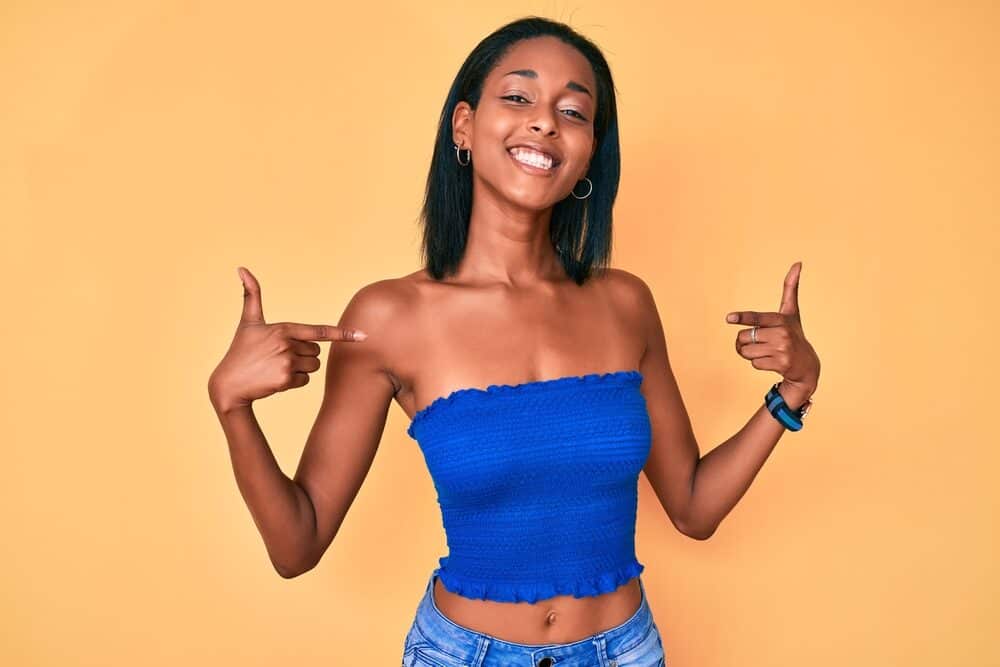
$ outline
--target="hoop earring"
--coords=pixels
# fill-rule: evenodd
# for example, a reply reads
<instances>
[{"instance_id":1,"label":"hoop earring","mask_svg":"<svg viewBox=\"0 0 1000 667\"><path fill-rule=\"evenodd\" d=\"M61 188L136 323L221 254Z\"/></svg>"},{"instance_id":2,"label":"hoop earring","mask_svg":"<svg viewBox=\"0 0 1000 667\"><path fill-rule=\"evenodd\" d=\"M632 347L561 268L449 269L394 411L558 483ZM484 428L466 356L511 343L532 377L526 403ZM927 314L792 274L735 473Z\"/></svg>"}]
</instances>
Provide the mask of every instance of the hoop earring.
<instances>
[{"instance_id":1,"label":"hoop earring","mask_svg":"<svg viewBox=\"0 0 1000 667\"><path fill-rule=\"evenodd\" d=\"M460 151L463 150L457 144L453 144L456 152L456 158L458 162L461 166L467 166L471 160L471 149L464 149L468 153L466 161L462 163L460 156Z\"/></svg>"},{"instance_id":2,"label":"hoop earring","mask_svg":"<svg viewBox=\"0 0 1000 667\"><path fill-rule=\"evenodd\" d=\"M590 188L585 196L577 196L575 193L575 185L571 193L574 197L578 199L585 199L591 195L593 188L593 184L591 180L585 176L583 180L587 181L590 186Z\"/></svg>"}]
</instances>

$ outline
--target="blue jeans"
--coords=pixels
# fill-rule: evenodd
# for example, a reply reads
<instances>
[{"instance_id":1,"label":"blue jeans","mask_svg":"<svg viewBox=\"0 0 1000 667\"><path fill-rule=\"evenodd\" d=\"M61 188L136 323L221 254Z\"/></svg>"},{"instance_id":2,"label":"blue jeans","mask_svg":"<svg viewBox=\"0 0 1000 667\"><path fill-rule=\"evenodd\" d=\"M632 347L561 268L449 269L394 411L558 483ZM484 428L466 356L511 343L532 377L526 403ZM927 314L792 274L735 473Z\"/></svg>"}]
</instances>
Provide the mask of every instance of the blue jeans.
<instances>
[{"instance_id":1,"label":"blue jeans","mask_svg":"<svg viewBox=\"0 0 1000 667\"><path fill-rule=\"evenodd\" d=\"M402 667L666 667L665 655L660 634L652 616L641 577L639 581L642 594L640 606L628 620L617 626L571 643L530 645L511 642L461 626L446 617L436 606L433 596L436 575L432 574L404 643Z\"/></svg>"}]
</instances>

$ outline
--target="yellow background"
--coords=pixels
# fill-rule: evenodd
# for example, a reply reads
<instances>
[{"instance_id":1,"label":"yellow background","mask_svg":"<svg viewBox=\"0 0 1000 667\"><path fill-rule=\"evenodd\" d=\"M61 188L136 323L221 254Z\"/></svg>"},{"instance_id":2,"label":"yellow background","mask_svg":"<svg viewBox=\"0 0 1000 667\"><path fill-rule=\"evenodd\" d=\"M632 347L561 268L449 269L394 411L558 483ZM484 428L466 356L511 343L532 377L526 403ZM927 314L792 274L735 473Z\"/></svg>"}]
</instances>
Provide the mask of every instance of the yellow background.
<instances>
[{"instance_id":1,"label":"yellow background","mask_svg":"<svg viewBox=\"0 0 1000 667\"><path fill-rule=\"evenodd\" d=\"M482 36L527 13L566 21L604 48L618 86L623 163L612 263L646 279L658 300L673 363L703 454L735 433L757 409L776 374L757 371L732 348L739 327L723 322L730 309L777 310L783 276L800 259L802 324L824 367L805 430L785 435L740 503L706 543L675 531L642 476L636 549L671 667L997 664L997 576L996 289L1000 10L991 2L797 3L581 2L287 3L191 2L8 2L0 6L0 273L4 297L3 448L0 663L7 665L394 665L429 573L447 549L432 484L403 412L394 404L376 461L336 540L316 570L290 581L277 576L236 486L224 437L206 396L206 379L229 345L243 303L237 264L256 273L267 320L335 324L351 295L367 283L418 269L418 213L440 106L461 62ZM306 387L257 402L256 412L283 471L293 473L322 396L321 370Z\"/></svg>"}]
</instances>

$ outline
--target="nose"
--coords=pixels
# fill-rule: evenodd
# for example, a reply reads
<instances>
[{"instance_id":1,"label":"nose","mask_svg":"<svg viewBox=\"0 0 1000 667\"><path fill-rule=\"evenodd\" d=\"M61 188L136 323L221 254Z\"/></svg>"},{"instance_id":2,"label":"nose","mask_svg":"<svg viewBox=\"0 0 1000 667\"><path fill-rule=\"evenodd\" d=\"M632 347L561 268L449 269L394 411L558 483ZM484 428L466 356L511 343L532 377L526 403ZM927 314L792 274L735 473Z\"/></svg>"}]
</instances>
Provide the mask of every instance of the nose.
<instances>
[{"instance_id":1,"label":"nose","mask_svg":"<svg viewBox=\"0 0 1000 667\"><path fill-rule=\"evenodd\" d=\"M539 116L531 123L530 127L532 131L539 131L548 137L556 132L556 123L553 117L553 112L543 107L539 107L543 110L539 111Z\"/></svg>"},{"instance_id":2,"label":"nose","mask_svg":"<svg viewBox=\"0 0 1000 667\"><path fill-rule=\"evenodd\" d=\"M537 122L533 124L532 123L531 128L533 132L540 132L546 136L550 136L554 134L554 124L550 123Z\"/></svg>"}]
</instances>

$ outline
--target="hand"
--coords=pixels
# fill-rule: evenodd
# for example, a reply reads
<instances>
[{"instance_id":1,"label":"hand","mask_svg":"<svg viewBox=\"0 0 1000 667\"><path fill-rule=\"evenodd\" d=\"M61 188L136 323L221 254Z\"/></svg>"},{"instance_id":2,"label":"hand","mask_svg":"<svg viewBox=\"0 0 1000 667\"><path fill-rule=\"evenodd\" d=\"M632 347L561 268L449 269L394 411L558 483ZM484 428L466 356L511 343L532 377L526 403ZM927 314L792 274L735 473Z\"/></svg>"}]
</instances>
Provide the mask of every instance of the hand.
<instances>
[{"instance_id":1,"label":"hand","mask_svg":"<svg viewBox=\"0 0 1000 667\"><path fill-rule=\"evenodd\" d=\"M787 386L801 395L803 400L811 395L817 387L820 370L820 361L813 348L804 335L801 324L798 301L798 288L802 262L796 262L785 277L782 299L778 312L737 311L727 315L727 323L758 326L755 344L751 342L751 329L740 330L736 337L736 350L739 355L750 360L754 367L761 370L774 370L783 376L782 389Z\"/></svg>"},{"instance_id":2,"label":"hand","mask_svg":"<svg viewBox=\"0 0 1000 667\"><path fill-rule=\"evenodd\" d=\"M312 325L287 322L265 323L262 311L260 287L255 277L245 268L239 266L237 270L244 287L244 300L242 313L231 347L209 378L209 392L213 405L226 409L250 405L254 400L266 397L276 392L308 384L310 373L320 369L319 355L322 348L315 341L362 341L367 335L360 331L329 325Z\"/></svg>"}]
</instances>

